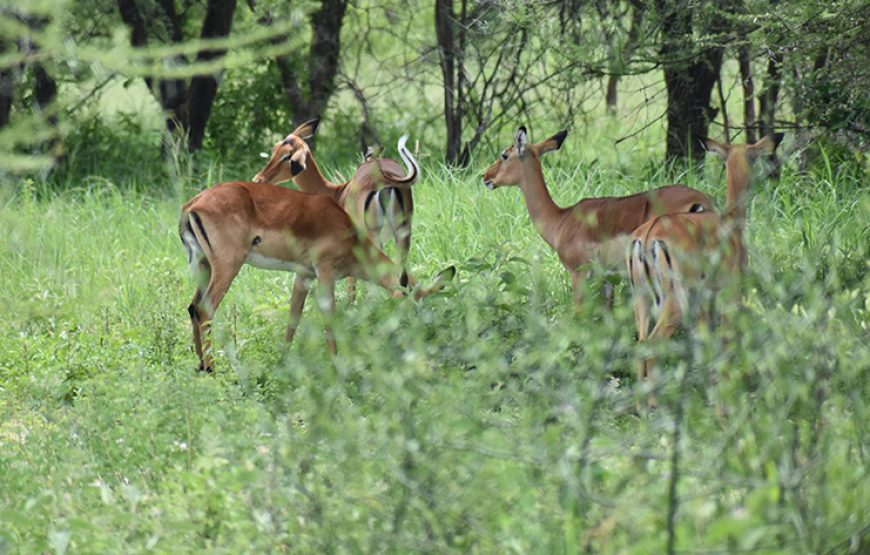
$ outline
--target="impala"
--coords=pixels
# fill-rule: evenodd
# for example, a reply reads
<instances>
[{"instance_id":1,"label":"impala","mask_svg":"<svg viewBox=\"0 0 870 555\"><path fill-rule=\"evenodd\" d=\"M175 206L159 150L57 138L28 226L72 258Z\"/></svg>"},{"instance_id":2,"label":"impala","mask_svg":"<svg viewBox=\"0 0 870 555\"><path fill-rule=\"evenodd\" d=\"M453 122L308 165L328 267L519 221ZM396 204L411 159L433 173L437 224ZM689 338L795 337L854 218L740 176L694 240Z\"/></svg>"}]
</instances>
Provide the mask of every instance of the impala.
<instances>
[{"instance_id":1,"label":"impala","mask_svg":"<svg viewBox=\"0 0 870 555\"><path fill-rule=\"evenodd\" d=\"M651 220L634 230L626 263L634 296L634 312L639 341L669 338L691 308L698 310L699 319L706 320L713 316L696 306L690 307L690 301L699 298L694 293L708 291L714 294L727 285L738 281L746 266L746 253L743 237L749 188L752 175L751 162L763 155L772 155L783 138L782 132L765 137L752 145L724 144L705 138L700 141L704 147L725 161L727 189L725 211L721 216L714 213L669 214ZM652 380L652 358L639 359L637 371L638 384ZM650 388L647 405L651 410L655 407L655 392ZM651 310L656 318L656 325L648 334ZM640 400L636 408L640 411Z\"/></svg>"},{"instance_id":2,"label":"impala","mask_svg":"<svg viewBox=\"0 0 870 555\"><path fill-rule=\"evenodd\" d=\"M274 146L271 157L264 167L252 180L257 183L271 183L276 184L292 180L303 191L332 197L347 212L356 228L365 234L375 245L382 246L381 238L385 231L395 239L403 283L407 280L406 263L411 241L411 228L413 212L413 200L410 186L418 179L420 172L418 164L406 147L407 135L399 139L398 148L400 155L406 166L407 175L403 175L403 170L397 162L387 159L379 159L376 152L370 149L350 180L337 184L330 182L321 173L306 141L315 135L320 119L315 118L302 124L289 135ZM355 295L355 284L350 280L351 301Z\"/></svg>"},{"instance_id":3,"label":"impala","mask_svg":"<svg viewBox=\"0 0 870 555\"><path fill-rule=\"evenodd\" d=\"M607 272L617 271L622 267L630 233L641 224L659 214L674 212L705 212L713 209L712 201L706 194L681 185L673 185L629 196L592 198L582 200L572 206L564 208L557 206L550 196L541 169L540 156L560 148L567 134L564 130L538 144L529 144L525 127L520 127L515 137L515 144L505 149L498 160L483 174L483 182L490 191L500 186L518 185L522 191L531 219L542 237L557 253L562 263L571 276L575 308L579 311L583 298L583 284L597 264ZM605 280L605 295L608 307L612 305L612 284Z\"/></svg>"},{"instance_id":4,"label":"impala","mask_svg":"<svg viewBox=\"0 0 870 555\"><path fill-rule=\"evenodd\" d=\"M196 288L189 310L193 331L194 346L200 361L200 369L209 372L213 369L209 336L210 324L220 303L242 266L246 263L261 268L296 272L291 297L290 318L284 339L288 342L292 341L301 316L312 277L316 277L327 315L326 332L328 346L332 354L336 352L335 340L329 324L334 308L334 281L349 275L372 281L401 296L410 278L399 279L400 269L365 237L359 237L346 213L332 199L269 184L231 182L219 184L196 195L183 206L179 226L180 236L188 255L188 261L196 282ZM414 299L419 299L441 288L455 274L455 268L451 267L439 274L430 286L413 290Z\"/></svg>"}]
</instances>

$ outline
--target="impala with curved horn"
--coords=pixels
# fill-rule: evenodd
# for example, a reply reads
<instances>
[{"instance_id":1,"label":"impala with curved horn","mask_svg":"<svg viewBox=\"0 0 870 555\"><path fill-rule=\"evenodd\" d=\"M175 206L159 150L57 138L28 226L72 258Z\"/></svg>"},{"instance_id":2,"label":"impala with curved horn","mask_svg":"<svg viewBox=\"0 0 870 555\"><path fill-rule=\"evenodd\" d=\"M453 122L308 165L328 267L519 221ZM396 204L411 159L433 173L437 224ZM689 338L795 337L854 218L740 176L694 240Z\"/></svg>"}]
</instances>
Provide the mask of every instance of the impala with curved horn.
<instances>
[{"instance_id":1,"label":"impala with curved horn","mask_svg":"<svg viewBox=\"0 0 870 555\"><path fill-rule=\"evenodd\" d=\"M706 138L701 139L702 145L725 162L727 189L725 211L721 216L715 213L671 214L652 219L634 231L626 262L634 297L634 311L639 342L671 337L691 307L690 299L698 298L692 293L702 288L713 293L727 285L738 281L746 267L746 253L743 237L752 172L751 163L763 155L772 155L783 138L782 132L764 137L753 145L720 143ZM637 371L638 384L652 380L652 357L639 359ZM648 408L653 409L656 403L653 389L648 394ZM650 311L657 317L655 327L649 333ZM700 309L699 316L703 321L713 316ZM637 411L641 408L638 400Z\"/></svg>"},{"instance_id":2,"label":"impala with curved horn","mask_svg":"<svg viewBox=\"0 0 870 555\"><path fill-rule=\"evenodd\" d=\"M275 144L270 159L263 168L252 180L257 183L270 183L277 184L291 180L303 191L332 197L349 215L356 228L367 235L374 244L382 247L381 237L386 232L395 239L402 276L402 281L406 281L406 263L411 241L411 231L413 212L413 201L411 187L419 178L420 170L416 160L406 147L407 136L401 137L398 143L398 151L406 167L405 175L400 164L392 160L379 158L370 150L363 163L359 165L351 179L337 184L327 180L321 172L306 141L315 135L320 121L319 117L303 123L284 139ZM355 294L355 288L351 279L351 301Z\"/></svg>"},{"instance_id":3,"label":"impala with curved horn","mask_svg":"<svg viewBox=\"0 0 870 555\"><path fill-rule=\"evenodd\" d=\"M540 163L541 155L559 149L568 133L564 130L542 142L534 144L529 143L526 127L520 127L515 136L514 145L503 150L499 158L483 175L484 184L491 190L501 186L519 186L523 194L530 217L541 236L558 254L563 265L571 275L575 308L580 310L583 298L583 285L595 263L599 264L607 271L621 271L630 233L647 220L661 214L673 212L697 212L714 210L712 201L706 194L682 185L673 185L638 194L620 197L588 198L566 208L558 207L549 194ZM605 280L605 295L608 306L612 306L612 285Z\"/></svg>"},{"instance_id":4,"label":"impala with curved horn","mask_svg":"<svg viewBox=\"0 0 870 555\"><path fill-rule=\"evenodd\" d=\"M405 294L405 285L414 282L407 277L400 279L400 268L367 239L358 235L345 211L330 198L264 183L231 182L219 184L200 193L183 205L179 226L180 236L188 255L189 264L196 281L196 289L189 308L195 349L200 361L200 369L211 372L213 365L210 349L209 329L216 310L244 263L260 268L296 272L291 296L290 319L285 336L287 342L292 341L303 310L311 279L316 277L328 317L334 310L334 281L347 275L374 282L400 296ZM419 299L441 288L456 272L451 266L439 274L430 286L412 289L413 298ZM327 318L327 340L330 351L336 353L335 341Z\"/></svg>"}]
</instances>

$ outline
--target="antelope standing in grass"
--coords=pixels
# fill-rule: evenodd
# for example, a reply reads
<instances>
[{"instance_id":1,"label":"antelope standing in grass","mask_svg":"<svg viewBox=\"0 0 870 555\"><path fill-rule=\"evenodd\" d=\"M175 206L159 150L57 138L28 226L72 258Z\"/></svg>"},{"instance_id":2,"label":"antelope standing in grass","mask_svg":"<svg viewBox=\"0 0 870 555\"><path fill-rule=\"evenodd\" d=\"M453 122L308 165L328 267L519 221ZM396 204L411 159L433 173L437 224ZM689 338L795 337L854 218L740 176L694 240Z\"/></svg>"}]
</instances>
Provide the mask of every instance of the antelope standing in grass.
<instances>
[{"instance_id":1,"label":"antelope standing in grass","mask_svg":"<svg viewBox=\"0 0 870 555\"><path fill-rule=\"evenodd\" d=\"M700 320L708 320L712 315L690 304L700 291L716 292L726 286L738 282L746 266L746 252L743 237L752 173L751 163L763 155L772 155L783 138L782 132L765 137L752 145L724 144L705 138L701 140L704 147L725 161L727 188L725 212L721 215L710 212L664 215L650 220L633 232L626 262L634 297L634 312L639 341L668 339L682 322L690 310L697 310ZM638 385L653 378L652 358L641 358L638 363L637 373ZM647 406L652 410L656 404L654 391L650 389ZM657 319L653 330L649 332L651 310ZM638 400L637 411L641 408Z\"/></svg>"},{"instance_id":2,"label":"antelope standing in grass","mask_svg":"<svg viewBox=\"0 0 870 555\"><path fill-rule=\"evenodd\" d=\"M375 244L382 247L381 237L385 232L395 239L403 283L407 280L406 264L411 242L413 203L411 188L420 175L420 169L415 159L406 147L407 136L403 136L398 142L398 151L406 167L406 174L397 162L387 159L380 159L369 152L350 180L336 184L326 179L319 169L306 141L315 135L320 119L315 118L302 124L284 139L274 146L270 159L263 168L252 180L257 183L270 183L277 184L291 180L303 191L333 198L349 215L353 224ZM351 303L355 295L355 283L349 279Z\"/></svg>"},{"instance_id":3,"label":"antelope standing in grass","mask_svg":"<svg viewBox=\"0 0 870 555\"><path fill-rule=\"evenodd\" d=\"M235 277L245 263L260 268L296 272L291 296L290 317L285 336L287 343L292 341L301 316L312 278L316 277L327 316L326 332L328 346L332 354L336 352L335 340L329 323L335 306L334 281L348 275L372 281L400 296L405 294L405 286L413 281L394 263L366 238L359 236L346 212L331 198L264 183L231 182L220 184L201 192L186 203L181 212L179 231L196 283L196 289L189 308L195 349L200 361L200 369L209 372L213 370L209 334L210 324L220 303ZM413 298L419 299L441 288L456 272L451 266L439 274L429 287L413 289Z\"/></svg>"},{"instance_id":4,"label":"antelope standing in grass","mask_svg":"<svg viewBox=\"0 0 870 555\"><path fill-rule=\"evenodd\" d=\"M540 143L530 144L525 127L520 127L515 136L514 145L505 149L498 160L483 174L484 185L491 190L501 186L518 185L522 191L531 219L544 240L557 252L562 263L571 276L575 308L579 311L583 300L583 285L595 265L600 264L605 271L619 271L623 266L630 233L644 222L661 214L676 212L705 212L713 210L712 200L705 194L682 185L673 185L638 194L620 197L588 198L566 208L557 206L548 192L540 164L540 156L560 148L568 132L562 131ZM605 294L607 305L612 306L612 285L605 280Z\"/></svg>"}]
</instances>

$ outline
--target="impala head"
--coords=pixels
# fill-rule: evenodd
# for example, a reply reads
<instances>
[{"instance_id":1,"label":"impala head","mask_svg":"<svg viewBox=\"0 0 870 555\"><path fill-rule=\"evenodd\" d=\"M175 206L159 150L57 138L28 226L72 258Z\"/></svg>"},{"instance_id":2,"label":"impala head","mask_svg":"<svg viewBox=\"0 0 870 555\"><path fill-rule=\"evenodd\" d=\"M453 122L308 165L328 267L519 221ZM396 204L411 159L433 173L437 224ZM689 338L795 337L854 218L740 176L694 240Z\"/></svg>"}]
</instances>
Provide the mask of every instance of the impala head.
<instances>
[{"instance_id":1,"label":"impala head","mask_svg":"<svg viewBox=\"0 0 870 555\"><path fill-rule=\"evenodd\" d=\"M733 170L749 172L751 163L763 156L773 155L785 135L782 133L776 133L765 136L754 144L735 144L721 143L705 137L699 138L702 145L707 151L716 155L728 165L733 165Z\"/></svg>"},{"instance_id":2,"label":"impala head","mask_svg":"<svg viewBox=\"0 0 870 555\"><path fill-rule=\"evenodd\" d=\"M514 186L519 184L523 175L521 164L521 158L531 153L536 157L548 152L559 149L567 135L567 130L563 130L542 142L534 144L528 143L528 136L525 127L520 127L514 138L514 145L510 146L502 151L499 159L486 170L483 175L483 182L488 189L492 190L500 186Z\"/></svg>"},{"instance_id":3,"label":"impala head","mask_svg":"<svg viewBox=\"0 0 870 555\"><path fill-rule=\"evenodd\" d=\"M317 117L302 124L284 139L274 145L270 159L264 167L252 180L256 183L270 183L277 184L290 180L306 169L310 150L306 141L314 136L321 118Z\"/></svg>"}]
</instances>

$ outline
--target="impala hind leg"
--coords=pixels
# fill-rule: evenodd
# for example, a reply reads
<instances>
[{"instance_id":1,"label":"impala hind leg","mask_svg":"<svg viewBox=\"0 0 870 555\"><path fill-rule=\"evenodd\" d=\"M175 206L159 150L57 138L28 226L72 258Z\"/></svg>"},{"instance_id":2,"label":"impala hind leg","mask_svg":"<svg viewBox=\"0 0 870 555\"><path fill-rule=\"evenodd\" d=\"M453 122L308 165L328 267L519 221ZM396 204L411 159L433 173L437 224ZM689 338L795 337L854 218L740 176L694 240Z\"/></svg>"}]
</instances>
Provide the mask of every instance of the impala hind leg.
<instances>
[{"instance_id":1,"label":"impala hind leg","mask_svg":"<svg viewBox=\"0 0 870 555\"><path fill-rule=\"evenodd\" d=\"M409 286L409 277L407 271L407 261L411 244L411 225L409 221L395 229L395 236L397 247L397 253L398 263L401 268L400 283L403 287Z\"/></svg>"},{"instance_id":2,"label":"impala hind leg","mask_svg":"<svg viewBox=\"0 0 870 555\"><path fill-rule=\"evenodd\" d=\"M647 299L641 297L641 292L635 292L634 313L639 345L647 341L650 320L649 311L649 305ZM646 357L640 357L637 361L636 383L635 387L639 390L646 380L647 370L646 366L647 362ZM641 398L637 395L636 406L636 412L638 415L642 414Z\"/></svg>"},{"instance_id":3,"label":"impala hind leg","mask_svg":"<svg viewBox=\"0 0 870 555\"><path fill-rule=\"evenodd\" d=\"M575 315L578 315L582 312L584 296L584 288L586 280L588 276L588 272L578 270L570 271L572 283L572 296Z\"/></svg>"},{"instance_id":4,"label":"impala hind leg","mask_svg":"<svg viewBox=\"0 0 870 555\"><path fill-rule=\"evenodd\" d=\"M332 327L335 311L335 272L331 265L322 265L317 267L318 291L317 290L320 305L325 317L325 332L328 350L334 355L337 354L337 347L333 327Z\"/></svg>"},{"instance_id":5,"label":"impala hind leg","mask_svg":"<svg viewBox=\"0 0 870 555\"><path fill-rule=\"evenodd\" d=\"M191 260L191 271L194 277L196 284L196 288L191 302L188 308L189 315L191 320L194 349L198 359L202 362L203 352L201 325L198 308L202 301L204 290L210 278L211 270L206 259L203 257L199 260ZM199 370L203 370L202 365Z\"/></svg>"},{"instance_id":6,"label":"impala hind leg","mask_svg":"<svg viewBox=\"0 0 870 555\"><path fill-rule=\"evenodd\" d=\"M200 360L200 370L210 373L213 371L213 358L211 354L212 344L210 333L211 324L215 313L219 305L239 271L243 263L243 259L236 261L213 261L209 264L211 270L207 287L201 295L195 295L194 300L190 308L191 318L194 323L194 338L199 332L200 338L200 348L198 353ZM201 292L198 288L197 293Z\"/></svg>"},{"instance_id":7,"label":"impala hind leg","mask_svg":"<svg viewBox=\"0 0 870 555\"><path fill-rule=\"evenodd\" d=\"M289 345L293 341L299 322L301 318L307 296L310 289L309 282L309 277L298 272L295 277L291 295L289 320L285 335L285 340Z\"/></svg>"},{"instance_id":8,"label":"impala hind leg","mask_svg":"<svg viewBox=\"0 0 870 555\"><path fill-rule=\"evenodd\" d=\"M658 342L666 340L672 336L676 330L679 324L680 314L679 306L674 296L671 295L665 298L660 315L653 329L648 336L648 340ZM649 384L648 407L650 411L655 410L656 406L655 387L655 383L653 369L655 362L655 357L649 356L643 360L645 378Z\"/></svg>"}]
</instances>

